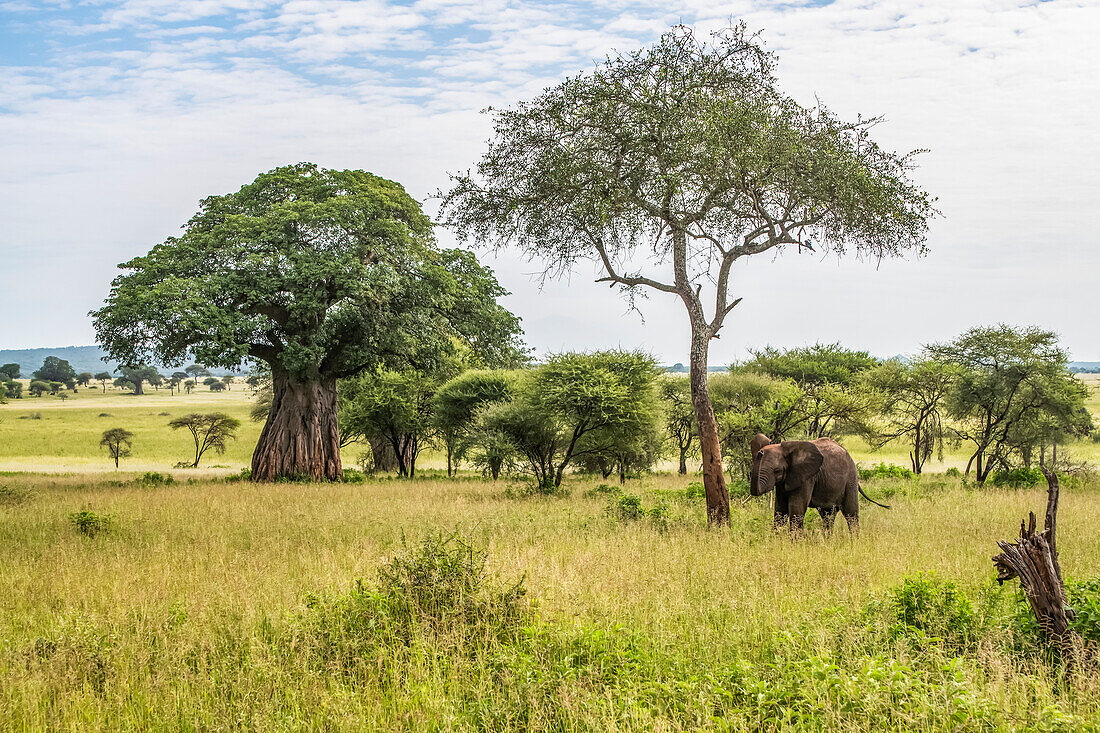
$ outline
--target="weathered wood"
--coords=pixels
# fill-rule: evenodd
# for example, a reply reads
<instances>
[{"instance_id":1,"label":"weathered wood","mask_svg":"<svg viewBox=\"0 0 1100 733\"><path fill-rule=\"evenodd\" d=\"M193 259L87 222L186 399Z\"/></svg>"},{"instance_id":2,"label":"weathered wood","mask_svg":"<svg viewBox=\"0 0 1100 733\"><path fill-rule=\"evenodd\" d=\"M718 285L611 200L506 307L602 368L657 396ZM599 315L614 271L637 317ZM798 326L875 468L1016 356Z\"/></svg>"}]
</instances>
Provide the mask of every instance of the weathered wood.
<instances>
[{"instance_id":1,"label":"weathered wood","mask_svg":"<svg viewBox=\"0 0 1100 733\"><path fill-rule=\"evenodd\" d=\"M1068 663L1072 662L1077 646L1068 627L1074 616L1068 605L1056 547L1057 513L1060 489L1057 474L1042 464L1041 469L1048 483L1048 497L1043 531L1036 531L1036 515L1031 511L1026 525L1021 521L1020 535L1016 543L1001 539L997 543L1002 552L992 558L997 571L999 584L1018 577L1045 641L1054 646Z\"/></svg>"}]
</instances>

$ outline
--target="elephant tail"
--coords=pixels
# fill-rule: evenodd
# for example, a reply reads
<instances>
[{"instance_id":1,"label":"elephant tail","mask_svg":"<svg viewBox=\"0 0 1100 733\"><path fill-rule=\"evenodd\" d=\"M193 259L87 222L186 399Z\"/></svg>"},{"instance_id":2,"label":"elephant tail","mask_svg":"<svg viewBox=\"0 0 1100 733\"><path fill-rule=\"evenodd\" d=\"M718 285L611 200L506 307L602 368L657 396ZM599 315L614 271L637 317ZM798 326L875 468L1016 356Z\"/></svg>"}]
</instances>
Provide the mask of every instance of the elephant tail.
<instances>
[{"instance_id":1,"label":"elephant tail","mask_svg":"<svg viewBox=\"0 0 1100 733\"><path fill-rule=\"evenodd\" d=\"M872 499L863 491L862 487L857 485L858 490L860 494L867 500L874 504L887 509L892 508L888 505L882 504Z\"/></svg>"}]
</instances>

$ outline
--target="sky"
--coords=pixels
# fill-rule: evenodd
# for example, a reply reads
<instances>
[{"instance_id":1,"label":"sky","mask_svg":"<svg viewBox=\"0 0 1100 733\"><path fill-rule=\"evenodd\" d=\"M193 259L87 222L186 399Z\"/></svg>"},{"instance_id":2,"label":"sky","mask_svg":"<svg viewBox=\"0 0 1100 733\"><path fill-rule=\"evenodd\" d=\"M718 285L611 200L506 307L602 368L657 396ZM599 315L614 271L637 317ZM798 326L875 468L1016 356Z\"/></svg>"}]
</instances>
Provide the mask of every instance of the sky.
<instances>
[{"instance_id":1,"label":"sky","mask_svg":"<svg viewBox=\"0 0 1100 733\"><path fill-rule=\"evenodd\" d=\"M743 298L710 350L712 365L745 358L749 348L840 342L882 356L915 353L923 344L948 340L972 326L1004 322L1053 329L1076 360L1100 360L1097 316L1100 237L1092 219L1100 199L1100 43L1100 4L1092 0L761 0L723 3L710 0L609 1L439 0L0 0L0 349L94 343L88 311L101 305L119 264L177 233L205 195L230 192L275 166L304 160L335 168L362 168L402 183L431 213L449 174L475 165L493 128L484 108L509 106L594 65L610 53L644 47L677 22L703 33L741 19L778 55L781 87L806 105L818 98L842 117L886 115L874 137L893 150L927 149L914 176L943 214L930 227L928 256L876 262L790 251L741 259L733 272L731 295ZM506 251L479 254L510 292L505 305L522 317L528 340L537 353L615 347L648 349L666 363L687 362L687 315L674 297L656 292L632 311L616 291L595 283L596 265L581 264L565 279L539 284L541 265ZM454 237L440 229L439 242L452 246Z\"/></svg>"}]
</instances>

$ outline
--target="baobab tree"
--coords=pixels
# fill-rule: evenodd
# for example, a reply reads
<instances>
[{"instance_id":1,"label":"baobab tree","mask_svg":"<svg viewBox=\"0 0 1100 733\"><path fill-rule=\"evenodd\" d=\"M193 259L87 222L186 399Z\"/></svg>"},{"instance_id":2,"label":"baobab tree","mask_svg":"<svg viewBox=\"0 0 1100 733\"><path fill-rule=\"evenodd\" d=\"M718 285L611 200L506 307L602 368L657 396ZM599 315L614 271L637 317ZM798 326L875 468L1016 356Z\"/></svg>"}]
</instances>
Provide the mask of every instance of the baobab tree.
<instances>
[{"instance_id":1,"label":"baobab tree","mask_svg":"<svg viewBox=\"0 0 1100 733\"><path fill-rule=\"evenodd\" d=\"M807 109L779 90L774 74L775 58L740 23L703 40L683 25L669 30L653 47L610 57L590 72L566 80L529 101L495 112L494 135L475 170L453 176L453 187L442 195L444 220L461 238L492 247L516 246L527 255L544 260L547 276L565 273L582 260L595 261L604 271L598 281L622 288L631 300L644 288L679 298L687 311L690 328L690 386L699 435L708 517L713 524L728 522L729 504L722 468L718 429L707 389L708 348L740 299L729 293L730 275L737 260L784 247L884 257L924 248L928 219L935 214L930 197L910 180L911 156L882 150L869 136L879 118L842 121L821 104Z\"/></svg>"},{"instance_id":2,"label":"baobab tree","mask_svg":"<svg viewBox=\"0 0 1100 733\"><path fill-rule=\"evenodd\" d=\"M430 221L401 185L361 170L329 170L305 162L270 170L235 192L206 198L179 237L170 237L143 256L122 264L104 307L93 312L98 340L113 358L124 364L151 361L173 366L195 358L207 367L236 369L244 362L263 362L271 370L273 399L252 460L252 480L267 481L285 477L341 480L336 380L413 355L427 364L461 345L479 356L511 351L518 340L519 320L496 302L505 293L490 271L480 266L469 252L437 248Z\"/></svg>"}]
</instances>

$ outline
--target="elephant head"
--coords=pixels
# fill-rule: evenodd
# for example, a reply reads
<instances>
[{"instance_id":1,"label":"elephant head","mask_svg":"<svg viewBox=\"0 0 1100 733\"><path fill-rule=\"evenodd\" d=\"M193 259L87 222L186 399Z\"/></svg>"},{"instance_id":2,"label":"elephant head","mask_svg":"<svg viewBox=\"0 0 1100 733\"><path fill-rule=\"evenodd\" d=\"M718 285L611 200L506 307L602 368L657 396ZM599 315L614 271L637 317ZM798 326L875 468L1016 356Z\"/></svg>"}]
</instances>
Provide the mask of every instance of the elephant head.
<instances>
[{"instance_id":1,"label":"elephant head","mask_svg":"<svg viewBox=\"0 0 1100 733\"><path fill-rule=\"evenodd\" d=\"M757 433L752 439L750 443L750 457L753 462L753 468L750 474L750 493L755 496L761 493L756 491L756 481L757 477L756 464L756 458L759 452L766 446L771 444L771 439L766 435L762 433Z\"/></svg>"},{"instance_id":2,"label":"elephant head","mask_svg":"<svg viewBox=\"0 0 1100 733\"><path fill-rule=\"evenodd\" d=\"M820 450L810 441L786 441L780 444L766 445L754 454L750 491L753 496L759 496L772 490L778 484L782 483L789 487L800 486L819 471L824 461L824 457Z\"/></svg>"}]
</instances>

